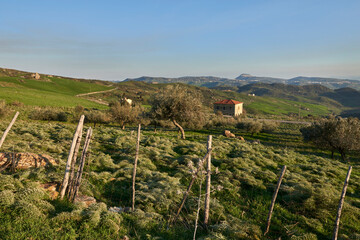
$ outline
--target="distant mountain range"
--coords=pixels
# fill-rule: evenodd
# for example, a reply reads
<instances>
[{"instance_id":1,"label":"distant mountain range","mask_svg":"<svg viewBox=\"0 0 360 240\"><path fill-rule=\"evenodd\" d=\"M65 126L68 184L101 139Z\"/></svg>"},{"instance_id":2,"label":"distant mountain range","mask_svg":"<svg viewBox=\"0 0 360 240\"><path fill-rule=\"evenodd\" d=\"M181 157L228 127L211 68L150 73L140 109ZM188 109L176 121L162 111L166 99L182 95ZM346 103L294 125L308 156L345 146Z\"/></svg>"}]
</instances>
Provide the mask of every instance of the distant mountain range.
<instances>
[{"instance_id":1,"label":"distant mountain range","mask_svg":"<svg viewBox=\"0 0 360 240\"><path fill-rule=\"evenodd\" d=\"M214 77L212 76L204 76L196 77L190 76L175 78L154 77L150 77L146 76L138 78L128 78L123 81L140 81L150 83L175 83L175 82L200 86L211 88L234 90L239 87L249 84L256 83L279 83L293 85L300 85L298 86L308 85L319 84L327 87L331 89L348 88L352 88L360 90L360 81L358 80L341 79L333 78L311 77L298 76L294 78L288 79L267 77L263 77L253 76L249 74L242 74L234 79Z\"/></svg>"}]
</instances>

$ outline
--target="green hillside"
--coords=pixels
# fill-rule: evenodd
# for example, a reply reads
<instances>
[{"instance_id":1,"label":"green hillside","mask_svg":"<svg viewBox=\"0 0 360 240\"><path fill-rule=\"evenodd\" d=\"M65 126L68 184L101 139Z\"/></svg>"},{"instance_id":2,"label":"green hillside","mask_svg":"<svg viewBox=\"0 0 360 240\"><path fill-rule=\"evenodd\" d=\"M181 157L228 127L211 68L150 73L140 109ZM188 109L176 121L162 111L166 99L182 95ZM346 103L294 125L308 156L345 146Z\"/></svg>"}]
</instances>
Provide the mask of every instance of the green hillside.
<instances>
[{"instance_id":1,"label":"green hillside","mask_svg":"<svg viewBox=\"0 0 360 240\"><path fill-rule=\"evenodd\" d=\"M291 100L265 96L250 96L246 93L240 93L233 91L224 91L189 85L184 85L189 88L200 92L202 96L202 102L208 109L208 111L212 111L212 107L214 102L224 99L233 99L244 102L244 107L247 113L261 115L268 117L283 117L300 113L299 112L299 107L302 116L312 115L315 116L325 116L331 113L340 113L342 105L338 104L339 106L319 104L316 101L307 99L303 99L299 101L291 101ZM155 84L138 81L127 81L125 82L117 83L118 90L89 96L90 99L103 99L109 101L113 101L123 96L131 99L143 105L148 106L150 97L155 94L168 84Z\"/></svg>"},{"instance_id":2,"label":"green hillside","mask_svg":"<svg viewBox=\"0 0 360 240\"><path fill-rule=\"evenodd\" d=\"M41 78L37 80L32 78L26 73L19 71L15 75L14 71L7 75L3 73L0 76L0 99L4 99L9 103L14 101L23 102L25 105L40 106L73 107L77 105L82 105L86 107L91 107L104 108L103 105L84 99L75 96L78 94L108 90L114 88L107 82L95 81L91 81L50 76L41 75Z\"/></svg>"}]
</instances>

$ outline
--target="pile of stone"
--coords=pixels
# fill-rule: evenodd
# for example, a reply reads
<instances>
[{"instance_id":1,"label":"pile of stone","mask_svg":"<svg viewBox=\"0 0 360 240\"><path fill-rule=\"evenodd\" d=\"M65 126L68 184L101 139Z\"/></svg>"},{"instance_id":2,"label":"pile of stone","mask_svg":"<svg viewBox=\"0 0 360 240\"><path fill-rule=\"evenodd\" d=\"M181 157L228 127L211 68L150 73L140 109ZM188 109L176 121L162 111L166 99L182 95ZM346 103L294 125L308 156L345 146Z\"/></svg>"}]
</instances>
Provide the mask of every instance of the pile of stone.
<instances>
[{"instance_id":1,"label":"pile of stone","mask_svg":"<svg viewBox=\"0 0 360 240\"><path fill-rule=\"evenodd\" d=\"M43 167L49 165L54 165L58 164L56 162L51 156L43 154L25 153L17 153L3 152L5 153L0 153L0 166L8 165L9 167L12 166L13 161L15 161L15 168L18 169L27 169L33 167L37 168L39 167Z\"/></svg>"}]
</instances>

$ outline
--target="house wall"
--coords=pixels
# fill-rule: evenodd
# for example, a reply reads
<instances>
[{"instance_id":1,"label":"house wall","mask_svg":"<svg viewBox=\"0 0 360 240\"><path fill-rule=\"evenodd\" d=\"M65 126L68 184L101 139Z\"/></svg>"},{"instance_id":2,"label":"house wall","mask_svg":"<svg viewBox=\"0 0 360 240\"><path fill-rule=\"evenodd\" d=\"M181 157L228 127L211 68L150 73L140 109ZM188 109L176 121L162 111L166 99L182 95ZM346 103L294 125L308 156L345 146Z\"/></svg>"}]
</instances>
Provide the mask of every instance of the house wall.
<instances>
[{"instance_id":1,"label":"house wall","mask_svg":"<svg viewBox=\"0 0 360 240\"><path fill-rule=\"evenodd\" d=\"M236 116L242 114L243 110L243 103L241 103L239 104L234 105L230 104L214 104L214 111L215 113L219 111L220 111L224 114L222 115L227 115Z\"/></svg>"}]
</instances>

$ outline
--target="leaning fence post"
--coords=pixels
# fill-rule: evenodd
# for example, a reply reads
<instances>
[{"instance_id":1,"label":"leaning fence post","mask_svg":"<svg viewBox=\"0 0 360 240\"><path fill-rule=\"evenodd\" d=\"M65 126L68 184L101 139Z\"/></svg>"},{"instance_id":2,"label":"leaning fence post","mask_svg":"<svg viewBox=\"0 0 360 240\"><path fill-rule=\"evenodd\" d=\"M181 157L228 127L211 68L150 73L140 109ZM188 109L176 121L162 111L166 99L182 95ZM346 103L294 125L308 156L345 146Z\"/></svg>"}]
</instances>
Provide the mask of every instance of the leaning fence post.
<instances>
[{"instance_id":1,"label":"leaning fence post","mask_svg":"<svg viewBox=\"0 0 360 240\"><path fill-rule=\"evenodd\" d=\"M4 132L2 138L0 140L0 149L8 133L15 122L19 114L19 112L16 112L16 113L13 118L12 120L5 131Z\"/></svg>"},{"instance_id":2,"label":"leaning fence post","mask_svg":"<svg viewBox=\"0 0 360 240\"><path fill-rule=\"evenodd\" d=\"M83 114L80 118L78 125L73 138L69 153L67 161L65 168L65 172L63 180L61 187L60 194L60 199L63 199L66 189L67 189L70 171L71 163L73 158L74 152L76 145L77 140L79 135L79 133L83 125L85 116Z\"/></svg>"},{"instance_id":3,"label":"leaning fence post","mask_svg":"<svg viewBox=\"0 0 360 240\"><path fill-rule=\"evenodd\" d=\"M333 240L337 240L339 227L340 221L341 212L343 207L345 197L349 181L352 169L352 166L349 166L346 178L344 184L343 188L339 202L337 214L335 222L335 225L333 235Z\"/></svg>"},{"instance_id":4,"label":"leaning fence post","mask_svg":"<svg viewBox=\"0 0 360 240\"><path fill-rule=\"evenodd\" d=\"M271 205L270 207L268 216L267 221L267 225L266 230L264 234L265 236L268 232L270 227L270 223L272 215L272 214L274 207L278 192L280 188L281 183L285 173L286 169L286 165L284 165L281 172L276 188L272 198Z\"/></svg>"},{"instance_id":5,"label":"leaning fence post","mask_svg":"<svg viewBox=\"0 0 360 240\"><path fill-rule=\"evenodd\" d=\"M70 193L69 199L73 202L77 196L80 186L83 172L85 161L88 154L88 150L90 143L92 135L92 128L90 127L87 132L87 133L83 149L82 154L80 158L80 162L79 164L77 173L76 178L72 187L72 189Z\"/></svg>"},{"instance_id":6,"label":"leaning fence post","mask_svg":"<svg viewBox=\"0 0 360 240\"><path fill-rule=\"evenodd\" d=\"M210 153L207 159L207 167L206 186L205 202L205 206L204 210L205 212L204 219L204 224L207 225L208 223L209 216L210 202L211 181L211 155ZM207 151L212 148L212 135L209 135L208 138L207 147Z\"/></svg>"},{"instance_id":7,"label":"leaning fence post","mask_svg":"<svg viewBox=\"0 0 360 240\"><path fill-rule=\"evenodd\" d=\"M140 138L141 128L141 124L139 124L138 127L137 137L136 148L136 152L134 161L134 165L132 177L132 211L134 211L135 205L135 189L136 171L137 166L139 151Z\"/></svg>"},{"instance_id":8,"label":"leaning fence post","mask_svg":"<svg viewBox=\"0 0 360 240\"><path fill-rule=\"evenodd\" d=\"M82 134L83 126L81 126L75 147L75 148L72 161L71 164L71 168L70 166L71 171L69 179L69 184L67 190L67 196L69 197L71 196L71 192L73 188L73 186L75 179L75 166L81 142L82 136Z\"/></svg>"}]
</instances>

